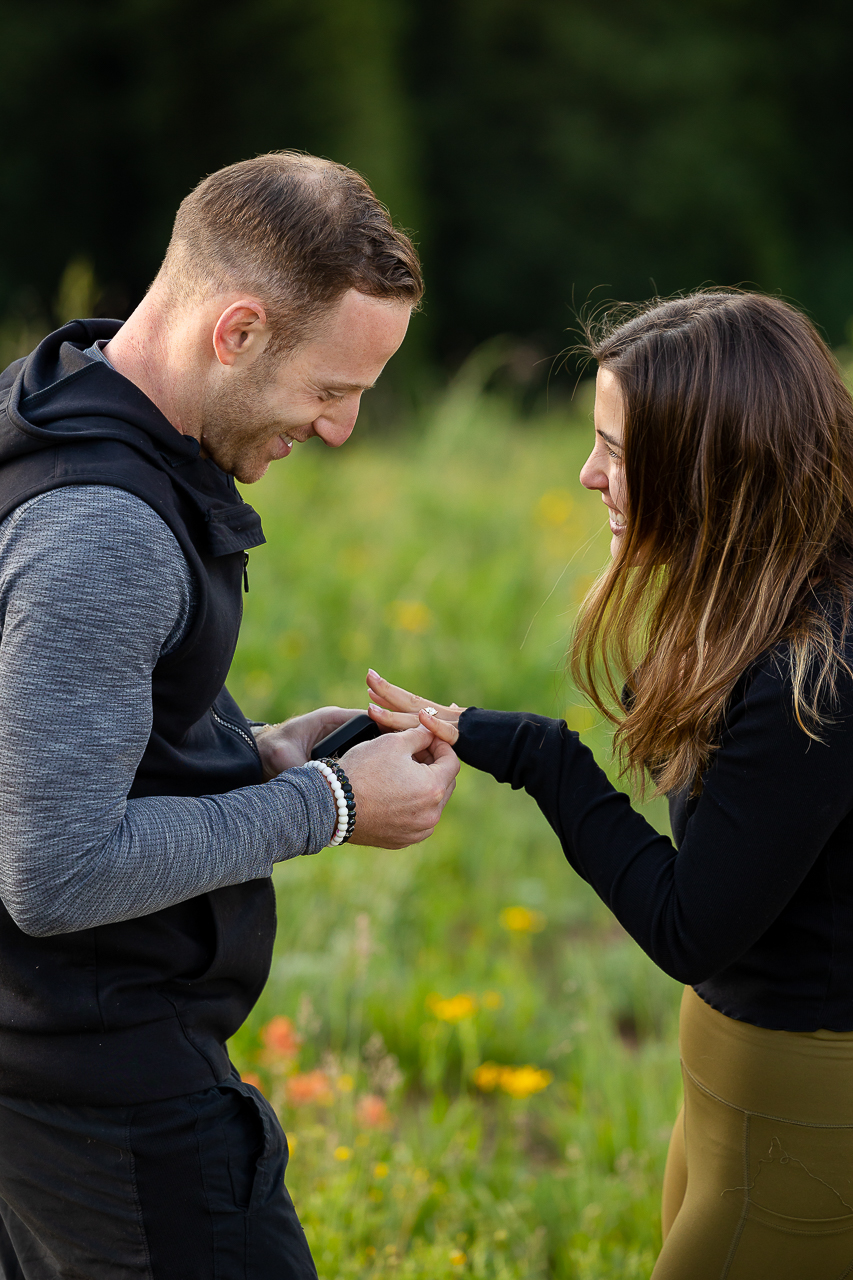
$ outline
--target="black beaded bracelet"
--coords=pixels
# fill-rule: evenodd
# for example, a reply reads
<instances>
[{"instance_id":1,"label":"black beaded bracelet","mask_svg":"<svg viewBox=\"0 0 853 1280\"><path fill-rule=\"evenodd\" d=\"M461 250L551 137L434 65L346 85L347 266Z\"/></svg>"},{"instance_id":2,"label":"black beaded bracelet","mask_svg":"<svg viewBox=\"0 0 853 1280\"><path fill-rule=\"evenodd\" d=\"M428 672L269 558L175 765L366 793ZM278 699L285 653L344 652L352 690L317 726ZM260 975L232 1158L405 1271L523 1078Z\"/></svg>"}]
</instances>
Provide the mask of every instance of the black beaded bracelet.
<instances>
[{"instance_id":1,"label":"black beaded bracelet","mask_svg":"<svg viewBox=\"0 0 853 1280\"><path fill-rule=\"evenodd\" d=\"M310 764L315 768L319 768L321 773L328 771L334 774L343 797L343 804L346 810L346 829L342 829L341 797L337 793L337 788L333 786L338 806L338 826L332 838L332 845L345 845L355 831L356 815L355 795L352 794L352 786L338 760L332 756L325 756L324 760L310 760Z\"/></svg>"}]
</instances>

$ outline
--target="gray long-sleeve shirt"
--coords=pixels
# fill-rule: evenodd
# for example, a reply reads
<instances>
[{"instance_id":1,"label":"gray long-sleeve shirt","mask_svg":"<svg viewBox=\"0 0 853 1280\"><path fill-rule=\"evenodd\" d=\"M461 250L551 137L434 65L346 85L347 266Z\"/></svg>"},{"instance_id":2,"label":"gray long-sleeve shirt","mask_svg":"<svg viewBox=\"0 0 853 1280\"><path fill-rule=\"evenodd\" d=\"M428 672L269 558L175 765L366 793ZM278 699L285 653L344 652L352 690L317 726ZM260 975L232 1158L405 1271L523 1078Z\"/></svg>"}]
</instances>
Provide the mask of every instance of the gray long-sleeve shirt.
<instances>
[{"instance_id":1,"label":"gray long-sleeve shirt","mask_svg":"<svg viewBox=\"0 0 853 1280\"><path fill-rule=\"evenodd\" d=\"M31 934L45 936L141 916L218 887L269 875L275 862L322 849L334 833L335 809L327 784L314 769L291 769L268 783L203 798L165 797L126 799L152 726L151 673L159 656L178 645L191 617L194 591L191 570L171 530L145 502L122 490L107 486L71 486L49 492L23 504L0 524L0 897L20 928Z\"/></svg>"}]
</instances>

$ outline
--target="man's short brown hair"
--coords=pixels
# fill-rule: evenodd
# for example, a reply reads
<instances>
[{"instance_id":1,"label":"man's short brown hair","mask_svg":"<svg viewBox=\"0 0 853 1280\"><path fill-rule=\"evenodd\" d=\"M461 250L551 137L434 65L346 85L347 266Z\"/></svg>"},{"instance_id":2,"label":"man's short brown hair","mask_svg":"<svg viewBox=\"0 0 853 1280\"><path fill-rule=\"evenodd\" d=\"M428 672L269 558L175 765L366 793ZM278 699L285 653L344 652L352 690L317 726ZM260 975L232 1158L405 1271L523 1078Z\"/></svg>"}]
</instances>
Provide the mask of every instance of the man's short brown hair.
<instances>
[{"instance_id":1,"label":"man's short brown hair","mask_svg":"<svg viewBox=\"0 0 853 1280\"><path fill-rule=\"evenodd\" d=\"M274 349L297 345L317 317L351 288L373 297L400 300L417 307L424 289L418 256L409 236L394 227L389 214L359 174L341 164L293 151L279 151L230 165L206 177L181 203L160 275L175 302L183 305L232 289L254 293L268 309Z\"/></svg>"}]
</instances>

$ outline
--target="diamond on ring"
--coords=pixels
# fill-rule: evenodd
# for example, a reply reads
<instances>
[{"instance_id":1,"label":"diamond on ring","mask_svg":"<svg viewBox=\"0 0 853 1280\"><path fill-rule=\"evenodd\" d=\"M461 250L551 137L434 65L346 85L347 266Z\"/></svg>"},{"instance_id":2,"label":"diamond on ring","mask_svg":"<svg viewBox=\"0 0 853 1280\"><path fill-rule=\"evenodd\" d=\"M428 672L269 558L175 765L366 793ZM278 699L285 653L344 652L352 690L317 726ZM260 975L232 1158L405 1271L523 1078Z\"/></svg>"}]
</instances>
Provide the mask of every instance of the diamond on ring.
<instances>
[{"instance_id":1,"label":"diamond on ring","mask_svg":"<svg viewBox=\"0 0 853 1280\"><path fill-rule=\"evenodd\" d=\"M427 707L423 708L424 713L432 717L437 716L437 711L434 707Z\"/></svg>"}]
</instances>

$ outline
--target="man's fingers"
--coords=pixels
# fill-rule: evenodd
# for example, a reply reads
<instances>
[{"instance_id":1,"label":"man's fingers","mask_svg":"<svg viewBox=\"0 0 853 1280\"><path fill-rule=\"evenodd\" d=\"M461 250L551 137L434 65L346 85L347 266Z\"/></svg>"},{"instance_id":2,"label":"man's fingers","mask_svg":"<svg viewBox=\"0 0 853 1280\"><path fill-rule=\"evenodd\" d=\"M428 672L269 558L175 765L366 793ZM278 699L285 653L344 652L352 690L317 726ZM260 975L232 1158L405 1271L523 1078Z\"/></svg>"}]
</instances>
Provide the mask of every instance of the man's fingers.
<instances>
[{"instance_id":1,"label":"man's fingers","mask_svg":"<svg viewBox=\"0 0 853 1280\"><path fill-rule=\"evenodd\" d=\"M399 742L407 754L413 755L426 749L432 744L434 737L432 730L420 725L403 731L391 740Z\"/></svg>"},{"instance_id":2,"label":"man's fingers","mask_svg":"<svg viewBox=\"0 0 853 1280\"><path fill-rule=\"evenodd\" d=\"M425 711L420 711L420 723L425 727L429 727L435 737L451 747L456 743L459 737L459 730L455 725L447 721L442 720L437 716L431 716Z\"/></svg>"},{"instance_id":3,"label":"man's fingers","mask_svg":"<svg viewBox=\"0 0 853 1280\"><path fill-rule=\"evenodd\" d=\"M318 741L336 728L340 727L357 716L365 714L364 709L348 709L337 707L325 707L320 709L315 713L320 721L320 731L317 737Z\"/></svg>"},{"instance_id":4,"label":"man's fingers","mask_svg":"<svg viewBox=\"0 0 853 1280\"><path fill-rule=\"evenodd\" d=\"M430 767L433 775L439 783L446 788L454 781L460 770L460 761L449 745L435 740L432 750L433 763Z\"/></svg>"}]
</instances>

